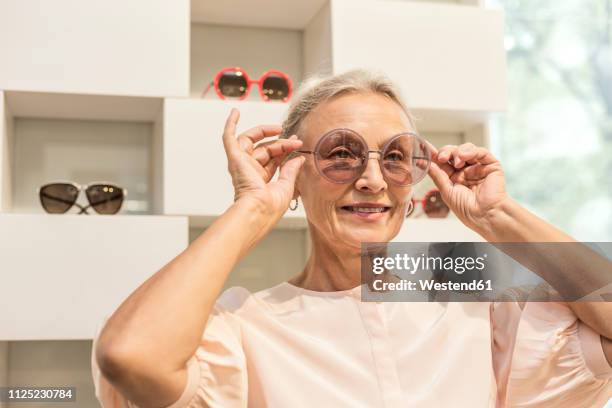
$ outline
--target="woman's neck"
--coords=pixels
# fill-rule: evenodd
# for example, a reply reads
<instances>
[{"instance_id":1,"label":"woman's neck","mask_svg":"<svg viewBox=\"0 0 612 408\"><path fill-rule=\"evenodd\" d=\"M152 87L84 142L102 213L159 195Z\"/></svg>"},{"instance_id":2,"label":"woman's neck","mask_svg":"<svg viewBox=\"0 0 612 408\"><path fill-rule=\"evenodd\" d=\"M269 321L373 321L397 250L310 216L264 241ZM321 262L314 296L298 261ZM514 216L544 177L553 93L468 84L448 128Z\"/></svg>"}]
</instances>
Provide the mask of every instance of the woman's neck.
<instances>
[{"instance_id":1,"label":"woman's neck","mask_svg":"<svg viewBox=\"0 0 612 408\"><path fill-rule=\"evenodd\" d=\"M359 285L361 280L361 256L360 251L353 248L340 248L337 243L327 242L319 237L315 233L311 235L311 253L302 273L288 281L292 284L310 290L325 292L332 291L338 291L351 289Z\"/></svg>"}]
</instances>

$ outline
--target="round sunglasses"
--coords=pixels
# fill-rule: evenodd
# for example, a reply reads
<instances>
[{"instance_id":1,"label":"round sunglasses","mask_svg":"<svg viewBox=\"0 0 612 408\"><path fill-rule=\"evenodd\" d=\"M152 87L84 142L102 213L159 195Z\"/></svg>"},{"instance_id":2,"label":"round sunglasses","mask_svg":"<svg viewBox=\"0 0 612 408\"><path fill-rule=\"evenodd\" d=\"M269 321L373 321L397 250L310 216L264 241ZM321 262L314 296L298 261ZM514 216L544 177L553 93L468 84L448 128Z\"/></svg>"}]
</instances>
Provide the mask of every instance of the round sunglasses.
<instances>
[{"instance_id":1,"label":"round sunglasses","mask_svg":"<svg viewBox=\"0 0 612 408\"><path fill-rule=\"evenodd\" d=\"M442 198L441 192L435 188L426 193L422 199L411 198L412 206L407 216L412 216L418 204L421 204L425 215L430 218L444 218L448 216L450 210Z\"/></svg>"},{"instance_id":2,"label":"round sunglasses","mask_svg":"<svg viewBox=\"0 0 612 408\"><path fill-rule=\"evenodd\" d=\"M366 169L370 153L378 153L380 168L384 178L391 183L400 186L408 186L416 184L426 176L431 163L431 153L424 139L414 132L405 132L392 136L384 145L381 150L369 150L368 146L363 137L353 130L344 128L330 130L320 138L313 150L298 150L294 153L312 154L315 161L315 166L320 175L331 182L341 184L351 183L358 179Z\"/></svg>"},{"instance_id":3,"label":"round sunglasses","mask_svg":"<svg viewBox=\"0 0 612 408\"><path fill-rule=\"evenodd\" d=\"M68 182L55 182L46 184L40 187L38 191L41 204L43 208L47 213L56 214L62 214L67 212L71 208L76 205L80 210L79 214L88 214L87 208L92 207L97 213L109 215L115 214L120 210L124 200L127 195L127 190L121 187L108 183L97 183L82 187L76 183ZM80 191L85 191L89 205L84 207L76 202Z\"/></svg>"},{"instance_id":4,"label":"round sunglasses","mask_svg":"<svg viewBox=\"0 0 612 408\"><path fill-rule=\"evenodd\" d=\"M252 85L257 85L262 99L267 102L276 101L287 102L290 98L292 94L292 81L288 75L278 70L272 70L266 71L258 80L252 80L242 68L238 67L229 67L223 69L216 74L213 81L208 85L202 93L201 98L207 94L212 86L220 99L232 98L237 98L241 100L245 99L249 94Z\"/></svg>"}]
</instances>

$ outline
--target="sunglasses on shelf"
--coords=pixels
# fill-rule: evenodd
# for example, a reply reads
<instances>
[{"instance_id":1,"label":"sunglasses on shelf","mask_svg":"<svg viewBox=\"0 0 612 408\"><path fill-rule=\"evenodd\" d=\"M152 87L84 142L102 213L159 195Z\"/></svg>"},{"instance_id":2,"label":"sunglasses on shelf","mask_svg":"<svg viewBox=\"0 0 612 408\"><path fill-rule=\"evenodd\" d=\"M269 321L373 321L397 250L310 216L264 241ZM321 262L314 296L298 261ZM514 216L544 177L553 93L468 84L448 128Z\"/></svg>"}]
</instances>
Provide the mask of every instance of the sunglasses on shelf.
<instances>
[{"instance_id":1,"label":"sunglasses on shelf","mask_svg":"<svg viewBox=\"0 0 612 408\"><path fill-rule=\"evenodd\" d=\"M450 209L443 200L440 191L436 189L431 189L433 190L428 191L422 199L418 199L412 198L412 211L406 216L412 215L414 211L418 204L422 204L423 211L427 217L432 218L444 218L448 216Z\"/></svg>"},{"instance_id":2,"label":"sunglasses on shelf","mask_svg":"<svg viewBox=\"0 0 612 408\"><path fill-rule=\"evenodd\" d=\"M56 182L46 184L40 187L38 193L42 207L47 213L54 214L61 214L65 213L75 205L81 210L78 214L89 214L87 210L91 207L99 214L103 214L107 215L116 214L121 208L124 200L127 195L127 189L108 183L94 183L82 187L76 183L68 182ZM84 206L76 203L79 194L83 189L90 205Z\"/></svg>"},{"instance_id":3,"label":"sunglasses on shelf","mask_svg":"<svg viewBox=\"0 0 612 408\"><path fill-rule=\"evenodd\" d=\"M426 142L417 134L413 132L405 132L392 136L384 145L381 150L370 150L363 137L351 129L342 128L329 131L320 138L313 150L298 150L290 154L288 158L300 153L311 154L314 158L315 167L321 176L331 182L341 184L352 183L362 175L366 168L371 154L378 153L379 165L384 178L389 182L399 186L408 186L416 184L426 176L431 162L431 153L427 147Z\"/></svg>"},{"instance_id":4,"label":"sunglasses on shelf","mask_svg":"<svg viewBox=\"0 0 612 408\"><path fill-rule=\"evenodd\" d=\"M223 69L217 73L213 80L205 89L202 93L201 98L207 94L211 87L213 87L220 99L232 98L245 99L249 94L252 85L258 85L261 98L265 101L276 101L287 102L290 98L292 94L292 82L288 75L280 71L274 70L270 70L264 73L259 79L255 80L250 79L247 73L241 67L229 67Z\"/></svg>"}]
</instances>

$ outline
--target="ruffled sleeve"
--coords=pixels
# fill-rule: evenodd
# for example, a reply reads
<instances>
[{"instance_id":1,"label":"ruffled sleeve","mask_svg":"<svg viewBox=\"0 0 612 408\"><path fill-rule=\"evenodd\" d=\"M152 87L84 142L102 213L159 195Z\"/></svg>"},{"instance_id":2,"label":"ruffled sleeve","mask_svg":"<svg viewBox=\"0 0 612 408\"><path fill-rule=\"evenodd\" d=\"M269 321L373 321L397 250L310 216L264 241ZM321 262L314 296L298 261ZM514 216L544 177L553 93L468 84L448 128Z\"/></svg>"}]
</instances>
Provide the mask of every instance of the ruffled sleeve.
<instances>
[{"instance_id":1,"label":"ruffled sleeve","mask_svg":"<svg viewBox=\"0 0 612 408\"><path fill-rule=\"evenodd\" d=\"M210 315L200 344L191 358L187 361L187 381L181 397L167 408L232 407L247 407L248 391L246 360L241 341L240 327L234 314L250 294L245 288L233 287L224 292L216 302ZM138 408L138 406L123 396L101 373L95 358L95 349L97 340L106 320L99 327L94 338L91 359L92 373L96 396L103 408Z\"/></svg>"},{"instance_id":2,"label":"ruffled sleeve","mask_svg":"<svg viewBox=\"0 0 612 408\"><path fill-rule=\"evenodd\" d=\"M560 301L538 302L524 302L506 299L505 303L495 303L492 314L494 343L493 348L496 376L500 388L498 407L570 407L574 408L603 406L612 396L612 369L606 359L601 343L600 336L577 318L567 303Z\"/></svg>"},{"instance_id":3,"label":"ruffled sleeve","mask_svg":"<svg viewBox=\"0 0 612 408\"><path fill-rule=\"evenodd\" d=\"M595 378L603 380L612 380L612 367L608 361L602 347L601 340L601 336L587 325L581 322L578 322L578 334L585 363Z\"/></svg>"}]
</instances>

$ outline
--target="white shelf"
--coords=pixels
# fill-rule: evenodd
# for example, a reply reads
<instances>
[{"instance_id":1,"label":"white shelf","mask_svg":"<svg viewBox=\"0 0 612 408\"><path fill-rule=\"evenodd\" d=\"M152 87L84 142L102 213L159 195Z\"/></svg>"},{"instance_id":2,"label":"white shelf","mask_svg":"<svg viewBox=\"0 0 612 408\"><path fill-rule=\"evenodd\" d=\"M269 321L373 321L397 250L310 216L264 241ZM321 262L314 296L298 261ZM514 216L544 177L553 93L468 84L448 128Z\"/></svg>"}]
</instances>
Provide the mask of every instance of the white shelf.
<instances>
[{"instance_id":1,"label":"white shelf","mask_svg":"<svg viewBox=\"0 0 612 408\"><path fill-rule=\"evenodd\" d=\"M405 221L399 234L392 242L484 242L485 240L479 235L467 227L458 219L454 217L443 218L445 219L421 218L409 218Z\"/></svg>"},{"instance_id":2,"label":"white shelf","mask_svg":"<svg viewBox=\"0 0 612 408\"><path fill-rule=\"evenodd\" d=\"M303 29L320 8L325 4L326 0L261 0L257 1L241 0L227 0L223 2L218 2L203 0L191 0L191 18L193 22L224 25L293 29Z\"/></svg>"},{"instance_id":3,"label":"white shelf","mask_svg":"<svg viewBox=\"0 0 612 408\"><path fill-rule=\"evenodd\" d=\"M156 213L161 205L161 156L163 99L155 98L6 91L0 92L0 139L0 179L4 180L0 188L0 212L42 212L35 193L39 185L58 180L69 180L84 184L100 180L114 182L128 188L128 197L121 212L130 214Z\"/></svg>"},{"instance_id":4,"label":"white shelf","mask_svg":"<svg viewBox=\"0 0 612 408\"><path fill-rule=\"evenodd\" d=\"M103 120L149 122L156 120L161 113L163 100L159 97L138 97L107 95L93 95L47 92L4 91L10 117L48 118L59 119L94 120Z\"/></svg>"},{"instance_id":5,"label":"white shelf","mask_svg":"<svg viewBox=\"0 0 612 408\"><path fill-rule=\"evenodd\" d=\"M187 96L189 87L189 0L131 0L128 4L120 0L111 0L96 2L83 2L76 0L55 0L51 2L30 0L9 0L0 2L0 53L2 57L2 73L0 77L0 90L10 90L140 96Z\"/></svg>"},{"instance_id":6,"label":"white shelf","mask_svg":"<svg viewBox=\"0 0 612 408\"><path fill-rule=\"evenodd\" d=\"M320 9L326 4L326 0L262 0L255 2L247 0L229 0L222 2L215 2L204 0L191 0L191 22L223 25L292 29L304 29ZM409 0L427 3L438 3L481 6L484 0Z\"/></svg>"},{"instance_id":7,"label":"white shelf","mask_svg":"<svg viewBox=\"0 0 612 408\"><path fill-rule=\"evenodd\" d=\"M133 290L186 247L188 239L188 226L186 217L141 216L12 215L0 214L0 255L4 280L10 273L10 279L0 286L0 340L90 339L102 318L110 315Z\"/></svg>"}]
</instances>

